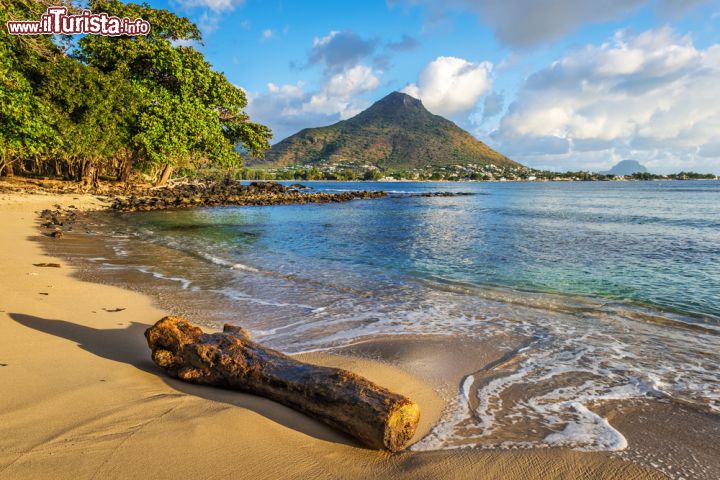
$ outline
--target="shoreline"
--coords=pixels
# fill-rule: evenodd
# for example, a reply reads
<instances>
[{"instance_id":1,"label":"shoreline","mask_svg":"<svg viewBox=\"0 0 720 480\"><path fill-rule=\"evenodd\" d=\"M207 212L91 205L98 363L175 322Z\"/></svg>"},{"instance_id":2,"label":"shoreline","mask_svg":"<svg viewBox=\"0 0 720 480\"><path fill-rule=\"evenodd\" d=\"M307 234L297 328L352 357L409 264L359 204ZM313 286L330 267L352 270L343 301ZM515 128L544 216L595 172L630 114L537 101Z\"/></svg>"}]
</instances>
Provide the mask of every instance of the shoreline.
<instances>
[{"instance_id":1,"label":"shoreline","mask_svg":"<svg viewBox=\"0 0 720 480\"><path fill-rule=\"evenodd\" d=\"M392 455L359 448L340 435L298 413L258 397L190 385L168 379L152 364L141 331L165 314L147 296L124 289L77 280L74 269L60 259L61 268L32 267L34 263L58 262L44 254L39 244L30 240L39 235L37 212L54 206L75 204L81 211L102 205L94 196L26 195L0 195L0 213L4 221L0 253L5 272L0 281L0 290L8 292L0 305L1 376L11 394L2 400L0 455L0 478L90 478L98 474L105 477L199 475L221 478L239 471L260 477L309 475L323 478L443 476L454 478L494 478L501 474L509 478L597 477L610 478L661 478L660 474L605 453L582 453L564 449L408 452ZM304 354L314 362L345 367L414 399L422 406L425 432L430 428L443 406L430 386L393 365L367 359L357 348L347 356ZM398 353L391 341L382 347Z\"/></svg>"}]
</instances>

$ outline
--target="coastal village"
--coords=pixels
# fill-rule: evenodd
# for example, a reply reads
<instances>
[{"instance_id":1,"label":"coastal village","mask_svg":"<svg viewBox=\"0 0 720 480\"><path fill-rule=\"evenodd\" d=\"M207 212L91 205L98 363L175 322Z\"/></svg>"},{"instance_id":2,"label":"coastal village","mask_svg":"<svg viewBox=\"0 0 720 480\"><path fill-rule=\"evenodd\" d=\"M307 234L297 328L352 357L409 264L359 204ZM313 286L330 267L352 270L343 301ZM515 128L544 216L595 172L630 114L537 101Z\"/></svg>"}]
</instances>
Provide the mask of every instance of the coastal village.
<instances>
[{"instance_id":1,"label":"coastal village","mask_svg":"<svg viewBox=\"0 0 720 480\"><path fill-rule=\"evenodd\" d=\"M521 181L627 181L650 180L693 180L700 179L707 180L717 179L717 175L692 172L682 172L665 175L659 175L646 172L639 172L628 175L616 175L591 171L561 172L520 167L500 167L493 164L472 163L451 165L426 165L420 168L402 169L384 169L370 163L342 162L326 162L310 164L296 165L273 169L258 169L246 168L241 171L242 178L248 180L292 180L367 181L486 181L490 182Z\"/></svg>"}]
</instances>

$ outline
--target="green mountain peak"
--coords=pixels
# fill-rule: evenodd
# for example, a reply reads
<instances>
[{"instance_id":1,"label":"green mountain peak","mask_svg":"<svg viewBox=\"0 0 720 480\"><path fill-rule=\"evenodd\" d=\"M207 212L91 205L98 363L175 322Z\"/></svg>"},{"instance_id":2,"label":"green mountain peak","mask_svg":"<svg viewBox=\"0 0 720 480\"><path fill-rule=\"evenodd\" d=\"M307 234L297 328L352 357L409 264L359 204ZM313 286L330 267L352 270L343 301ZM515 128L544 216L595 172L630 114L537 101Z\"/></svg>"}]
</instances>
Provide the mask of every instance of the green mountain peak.
<instances>
[{"instance_id":1,"label":"green mountain peak","mask_svg":"<svg viewBox=\"0 0 720 480\"><path fill-rule=\"evenodd\" d=\"M251 161L249 165L259 165L276 168L294 165L344 164L371 165L383 168L406 169L429 166L468 164L493 164L499 167L520 167L520 165L492 149L447 119L429 112L418 98L399 92L392 92L352 118L324 127L304 129L274 145L267 154L266 159Z\"/></svg>"}]
</instances>

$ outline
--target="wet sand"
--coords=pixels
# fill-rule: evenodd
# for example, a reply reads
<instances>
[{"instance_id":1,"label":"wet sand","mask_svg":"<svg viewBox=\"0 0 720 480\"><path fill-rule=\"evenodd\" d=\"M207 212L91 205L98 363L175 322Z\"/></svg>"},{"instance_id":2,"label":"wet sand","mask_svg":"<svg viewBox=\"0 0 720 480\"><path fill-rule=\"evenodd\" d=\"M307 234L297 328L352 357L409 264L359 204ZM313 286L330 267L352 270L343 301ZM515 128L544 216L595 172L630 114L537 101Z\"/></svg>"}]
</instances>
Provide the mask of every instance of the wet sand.
<instances>
[{"instance_id":1,"label":"wet sand","mask_svg":"<svg viewBox=\"0 0 720 480\"><path fill-rule=\"evenodd\" d=\"M186 384L166 377L152 364L142 332L165 313L150 297L116 287L80 281L66 262L46 255L37 241L37 212L56 204L93 208L99 205L94 197L0 194L0 266L0 381L4 387L0 400L0 479L72 478L460 478L664 478L655 468L638 466L616 454L576 452L564 449L515 450L452 450L390 454L368 450L323 425L271 401L249 395ZM454 357L468 357L468 351L476 352L473 362L493 361L492 346L466 345L467 350L443 348L432 339L411 338L407 339L380 339L346 348L337 355L319 353L303 355L306 360L349 369L418 401L424 416L416 440L429 431L442 412L445 396L453 387ZM664 448L656 416L643 425L627 425L630 440L644 432L659 440L660 446L647 445L660 454ZM33 267L40 262L60 262L61 268Z\"/></svg>"}]
</instances>

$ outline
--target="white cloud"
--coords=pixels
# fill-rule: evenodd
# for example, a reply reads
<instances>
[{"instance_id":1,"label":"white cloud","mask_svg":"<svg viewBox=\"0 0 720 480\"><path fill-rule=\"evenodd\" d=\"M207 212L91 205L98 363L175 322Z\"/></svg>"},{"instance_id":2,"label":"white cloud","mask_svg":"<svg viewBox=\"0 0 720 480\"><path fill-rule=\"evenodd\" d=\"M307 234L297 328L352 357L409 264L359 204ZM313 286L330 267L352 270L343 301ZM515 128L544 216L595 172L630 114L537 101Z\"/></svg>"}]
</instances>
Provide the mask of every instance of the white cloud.
<instances>
[{"instance_id":1,"label":"white cloud","mask_svg":"<svg viewBox=\"0 0 720 480\"><path fill-rule=\"evenodd\" d=\"M273 83L267 84L267 91L259 93L247 93L248 103L247 112L254 121L262 123L271 127L273 131L273 142L276 142L301 129L310 126L316 126L322 124L317 122L329 121L329 118L311 118L305 115L300 115L302 104L307 96L302 81L295 84L277 85Z\"/></svg>"},{"instance_id":2,"label":"white cloud","mask_svg":"<svg viewBox=\"0 0 720 480\"><path fill-rule=\"evenodd\" d=\"M487 62L475 63L456 57L447 57L441 56L436 59L426 66L419 76L417 84L410 84L404 88L403 92L422 100L424 105L432 112L441 115L450 115L469 110L474 107L482 95L488 91L491 85L489 76L493 65Z\"/></svg>"},{"instance_id":3,"label":"white cloud","mask_svg":"<svg viewBox=\"0 0 720 480\"><path fill-rule=\"evenodd\" d=\"M320 92L315 93L302 106L303 112L326 114L338 113L341 119L348 118L359 112L357 102L350 101L357 95L376 89L380 83L371 68L362 65L358 65L343 72L331 76L326 82Z\"/></svg>"},{"instance_id":4,"label":"white cloud","mask_svg":"<svg viewBox=\"0 0 720 480\"><path fill-rule=\"evenodd\" d=\"M202 7L211 9L216 12L232 10L237 7L243 4L245 0L173 0L173 3L175 3L186 9Z\"/></svg>"},{"instance_id":5,"label":"white cloud","mask_svg":"<svg viewBox=\"0 0 720 480\"><path fill-rule=\"evenodd\" d=\"M327 125L352 117L369 106L370 102L363 98L365 94L380 87L380 71L359 63L364 58L371 55L375 49L376 41L363 39L351 31L332 31L326 35L315 38L308 54L307 66L317 65L322 67L322 78L319 88L308 90L303 83L280 85L269 83L266 92L248 94L248 112L254 120L270 126L274 133L274 141L279 141L303 128Z\"/></svg>"},{"instance_id":6,"label":"white cloud","mask_svg":"<svg viewBox=\"0 0 720 480\"><path fill-rule=\"evenodd\" d=\"M369 103L358 96L375 89L380 85L380 80L369 66L358 65L333 75L326 80L319 91L306 92L303 83L280 85L269 83L267 92L249 95L248 112L254 120L271 126L275 134L274 141L279 141L303 128L330 124L353 116L367 107Z\"/></svg>"},{"instance_id":7,"label":"white cloud","mask_svg":"<svg viewBox=\"0 0 720 480\"><path fill-rule=\"evenodd\" d=\"M220 19L220 15L224 12L230 11L244 4L245 0L171 0L171 3L178 6L182 9L187 10L198 8L203 9L199 18L193 16L193 20L198 26L203 35L208 35L214 31L219 27Z\"/></svg>"},{"instance_id":8,"label":"white cloud","mask_svg":"<svg viewBox=\"0 0 720 480\"><path fill-rule=\"evenodd\" d=\"M203 12L198 21L197 24L203 35L208 35L214 31L218 28L220 19L217 14L210 14L207 12Z\"/></svg>"},{"instance_id":9,"label":"white cloud","mask_svg":"<svg viewBox=\"0 0 720 480\"><path fill-rule=\"evenodd\" d=\"M720 43L703 50L696 48L690 38L678 35L669 28L662 28L631 37L619 32L610 42L598 46L592 45L573 51L528 78L492 136L498 145L519 160L533 163L551 161L554 154L559 164L591 166L605 167L620 158L634 158L664 172L680 169L720 171L720 156L716 155L717 135L720 127Z\"/></svg>"},{"instance_id":10,"label":"white cloud","mask_svg":"<svg viewBox=\"0 0 720 480\"><path fill-rule=\"evenodd\" d=\"M658 14L677 17L698 6L708 3L714 0L531 0L395 0L412 5L423 4L430 9L430 16L437 18L450 11L468 11L477 15L480 22L490 27L501 42L509 46L523 48L560 39L587 23L600 23L621 19L642 7L651 3Z\"/></svg>"}]
</instances>

